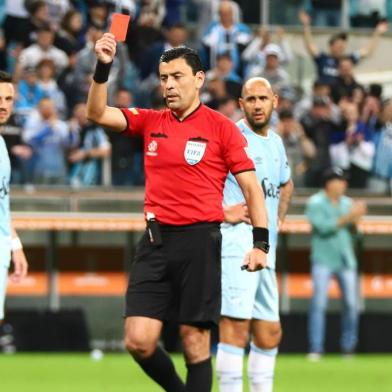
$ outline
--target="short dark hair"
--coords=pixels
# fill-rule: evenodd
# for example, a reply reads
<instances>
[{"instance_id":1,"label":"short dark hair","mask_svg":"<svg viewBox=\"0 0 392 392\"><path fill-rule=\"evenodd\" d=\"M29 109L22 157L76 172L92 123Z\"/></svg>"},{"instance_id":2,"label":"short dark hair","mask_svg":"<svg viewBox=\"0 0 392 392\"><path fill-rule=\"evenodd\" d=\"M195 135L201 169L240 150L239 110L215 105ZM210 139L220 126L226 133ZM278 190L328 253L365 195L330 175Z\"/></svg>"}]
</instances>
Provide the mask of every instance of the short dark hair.
<instances>
[{"instance_id":1,"label":"short dark hair","mask_svg":"<svg viewBox=\"0 0 392 392\"><path fill-rule=\"evenodd\" d=\"M10 73L3 71L0 70L0 83L12 83L12 77Z\"/></svg>"},{"instance_id":2,"label":"short dark hair","mask_svg":"<svg viewBox=\"0 0 392 392\"><path fill-rule=\"evenodd\" d=\"M183 46L172 48L167 50L161 55L159 63L163 62L167 63L174 60L182 57L191 68L194 75L198 72L203 70L202 64L199 56L197 52L189 47Z\"/></svg>"},{"instance_id":3,"label":"short dark hair","mask_svg":"<svg viewBox=\"0 0 392 392\"><path fill-rule=\"evenodd\" d=\"M339 32L341 33L337 33L331 36L329 40L329 44L330 46L334 44L337 40L340 40L347 41L348 37L347 38L347 33L343 32Z\"/></svg>"}]
</instances>

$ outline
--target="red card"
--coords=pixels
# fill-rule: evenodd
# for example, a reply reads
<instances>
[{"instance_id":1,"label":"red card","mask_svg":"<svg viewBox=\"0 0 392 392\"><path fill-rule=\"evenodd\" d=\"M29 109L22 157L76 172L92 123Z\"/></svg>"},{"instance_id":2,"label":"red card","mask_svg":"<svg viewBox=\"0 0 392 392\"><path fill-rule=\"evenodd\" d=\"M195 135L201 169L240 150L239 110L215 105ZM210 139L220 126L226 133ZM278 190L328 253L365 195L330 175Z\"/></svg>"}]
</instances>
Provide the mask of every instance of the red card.
<instances>
[{"instance_id":1,"label":"red card","mask_svg":"<svg viewBox=\"0 0 392 392\"><path fill-rule=\"evenodd\" d=\"M127 15L119 13L113 13L112 15L112 19L110 28L110 32L114 35L116 40L120 42L125 41L125 40L130 19L130 15Z\"/></svg>"}]
</instances>

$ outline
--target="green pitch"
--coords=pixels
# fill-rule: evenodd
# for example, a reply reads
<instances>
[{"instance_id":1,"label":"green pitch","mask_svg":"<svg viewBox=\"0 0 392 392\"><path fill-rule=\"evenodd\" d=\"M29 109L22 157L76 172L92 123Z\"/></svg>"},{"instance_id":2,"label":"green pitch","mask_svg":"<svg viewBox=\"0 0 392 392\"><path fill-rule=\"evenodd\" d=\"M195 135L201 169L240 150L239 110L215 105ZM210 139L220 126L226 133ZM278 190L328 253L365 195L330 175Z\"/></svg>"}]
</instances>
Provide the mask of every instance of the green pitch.
<instances>
[{"instance_id":1,"label":"green pitch","mask_svg":"<svg viewBox=\"0 0 392 392\"><path fill-rule=\"evenodd\" d=\"M0 355L0 383L2 391L17 392L100 392L157 392L161 390L145 376L128 355L124 354L108 354L98 361L92 360L88 354L15 354L13 355ZM339 356L327 356L317 363L309 363L303 355L279 355L277 365L274 392L392 392L392 355L359 355L350 360L343 359ZM181 355L173 355L179 373L185 375L185 369ZM213 391L217 391L216 384Z\"/></svg>"}]
</instances>

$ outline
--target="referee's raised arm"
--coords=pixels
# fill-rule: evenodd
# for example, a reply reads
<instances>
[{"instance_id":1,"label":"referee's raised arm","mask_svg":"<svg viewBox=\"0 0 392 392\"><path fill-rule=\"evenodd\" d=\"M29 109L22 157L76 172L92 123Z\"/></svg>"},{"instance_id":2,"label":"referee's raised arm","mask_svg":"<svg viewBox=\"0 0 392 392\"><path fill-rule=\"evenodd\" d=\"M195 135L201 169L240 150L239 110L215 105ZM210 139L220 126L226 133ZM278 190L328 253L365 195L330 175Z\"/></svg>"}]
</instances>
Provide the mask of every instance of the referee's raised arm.
<instances>
[{"instance_id":1,"label":"referee's raised arm","mask_svg":"<svg viewBox=\"0 0 392 392\"><path fill-rule=\"evenodd\" d=\"M89 120L90 120L102 126L118 132L124 131L127 125L126 120L120 109L113 107L107 106L107 82L110 70L116 51L116 42L113 34L109 33L105 33L95 44L95 51L97 59L97 65L89 91L87 102L87 113Z\"/></svg>"}]
</instances>

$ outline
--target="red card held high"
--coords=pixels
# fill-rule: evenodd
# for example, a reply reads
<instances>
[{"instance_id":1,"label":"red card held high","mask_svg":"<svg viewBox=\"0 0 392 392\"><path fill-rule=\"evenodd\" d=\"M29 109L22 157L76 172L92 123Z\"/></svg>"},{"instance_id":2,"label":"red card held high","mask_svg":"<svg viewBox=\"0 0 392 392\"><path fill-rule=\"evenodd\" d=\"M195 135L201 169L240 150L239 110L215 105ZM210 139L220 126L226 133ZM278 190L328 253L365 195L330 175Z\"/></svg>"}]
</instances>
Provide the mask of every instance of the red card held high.
<instances>
[{"instance_id":1,"label":"red card held high","mask_svg":"<svg viewBox=\"0 0 392 392\"><path fill-rule=\"evenodd\" d=\"M112 16L111 24L110 29L110 33L112 33L117 41L121 42L125 41L126 36L130 19L130 16L128 15L123 14L119 13L113 13Z\"/></svg>"}]
</instances>

